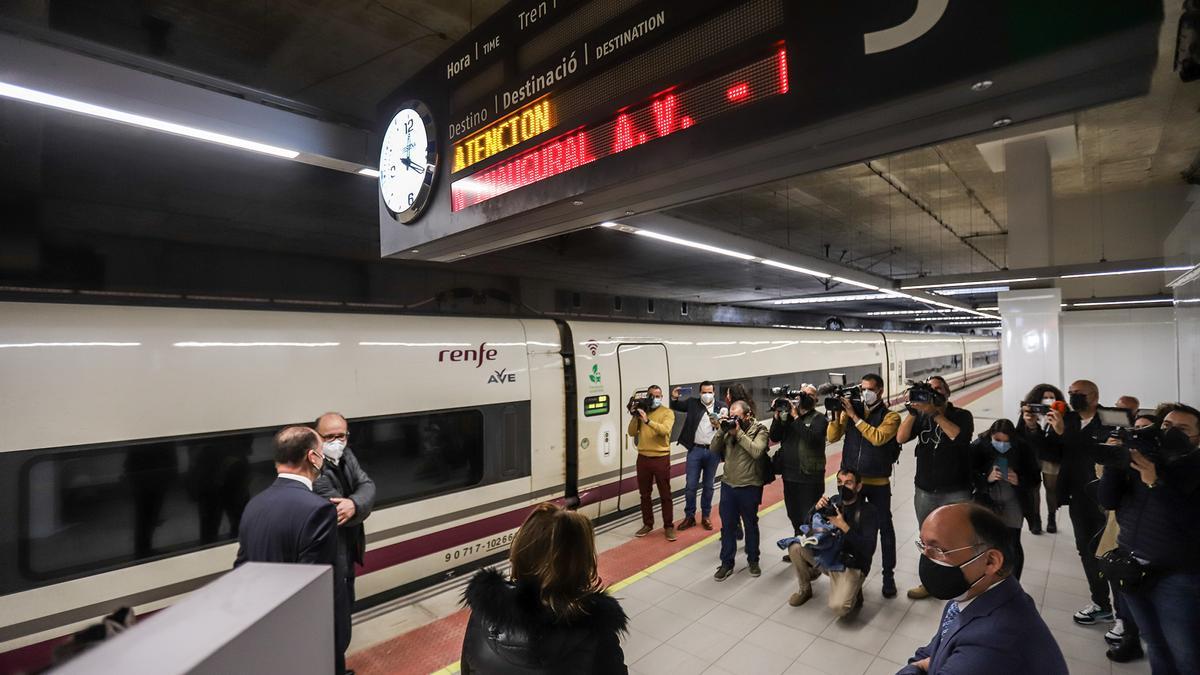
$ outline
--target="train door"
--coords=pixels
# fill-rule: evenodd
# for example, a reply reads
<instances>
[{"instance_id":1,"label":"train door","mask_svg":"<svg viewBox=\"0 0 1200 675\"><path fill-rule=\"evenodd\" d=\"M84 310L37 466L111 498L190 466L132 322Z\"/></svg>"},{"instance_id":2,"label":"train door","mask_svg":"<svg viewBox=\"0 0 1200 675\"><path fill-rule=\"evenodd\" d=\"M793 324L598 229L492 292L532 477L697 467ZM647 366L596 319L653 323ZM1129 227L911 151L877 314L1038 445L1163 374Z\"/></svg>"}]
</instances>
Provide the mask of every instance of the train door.
<instances>
[{"instance_id":1,"label":"train door","mask_svg":"<svg viewBox=\"0 0 1200 675\"><path fill-rule=\"evenodd\" d=\"M657 385L663 388L664 400L668 395L669 380L666 348L661 344L627 344L618 346L618 359L620 378L620 395L618 399L621 416L622 449L620 467L620 493L618 497L618 509L632 508L639 504L636 477L637 448L634 439L626 433L631 418L625 404L635 392L644 390L651 385Z\"/></svg>"}]
</instances>

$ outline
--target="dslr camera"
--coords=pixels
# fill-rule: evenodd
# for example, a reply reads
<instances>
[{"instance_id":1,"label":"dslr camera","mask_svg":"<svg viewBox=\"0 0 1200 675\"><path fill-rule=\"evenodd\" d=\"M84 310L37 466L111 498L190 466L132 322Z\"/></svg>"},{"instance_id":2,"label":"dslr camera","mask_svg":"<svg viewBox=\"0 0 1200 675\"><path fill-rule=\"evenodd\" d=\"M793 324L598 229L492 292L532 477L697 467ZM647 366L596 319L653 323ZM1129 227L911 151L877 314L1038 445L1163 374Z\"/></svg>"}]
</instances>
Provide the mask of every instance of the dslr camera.
<instances>
[{"instance_id":1,"label":"dslr camera","mask_svg":"<svg viewBox=\"0 0 1200 675\"><path fill-rule=\"evenodd\" d=\"M916 403L929 404L935 407L940 407L946 404L947 398L931 386L930 382L917 382L912 384L906 392L907 400L909 404Z\"/></svg>"},{"instance_id":2,"label":"dslr camera","mask_svg":"<svg viewBox=\"0 0 1200 675\"><path fill-rule=\"evenodd\" d=\"M863 409L862 402L862 390L861 385L846 386L847 379L845 373L834 373L829 373L830 382L819 389L819 393L825 396L823 404L827 412L832 415L842 410L842 400L850 400L854 405L856 411Z\"/></svg>"},{"instance_id":3,"label":"dslr camera","mask_svg":"<svg viewBox=\"0 0 1200 675\"><path fill-rule=\"evenodd\" d=\"M652 411L652 398L647 390L641 390L634 393L630 398L627 404L627 409L631 416L637 416L637 411L640 410L648 414Z\"/></svg>"},{"instance_id":4,"label":"dslr camera","mask_svg":"<svg viewBox=\"0 0 1200 675\"><path fill-rule=\"evenodd\" d=\"M836 515L842 506L842 500L840 495L836 494L828 498L828 503L823 507L815 511L824 517L824 518L829 519Z\"/></svg>"},{"instance_id":5,"label":"dslr camera","mask_svg":"<svg viewBox=\"0 0 1200 675\"><path fill-rule=\"evenodd\" d=\"M719 427L722 432L728 432L732 430L736 427L740 427L744 431L748 430L749 426L749 423L737 417L731 416L724 416L719 419L718 423Z\"/></svg>"}]
</instances>

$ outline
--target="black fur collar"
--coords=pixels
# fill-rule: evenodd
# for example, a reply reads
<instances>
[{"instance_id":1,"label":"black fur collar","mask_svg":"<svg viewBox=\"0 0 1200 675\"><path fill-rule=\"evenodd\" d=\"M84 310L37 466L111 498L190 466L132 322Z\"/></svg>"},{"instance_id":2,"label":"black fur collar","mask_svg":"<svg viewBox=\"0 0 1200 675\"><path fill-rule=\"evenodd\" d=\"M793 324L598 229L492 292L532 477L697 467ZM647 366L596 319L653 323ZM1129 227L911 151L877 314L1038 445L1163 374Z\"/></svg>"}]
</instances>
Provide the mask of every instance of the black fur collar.
<instances>
[{"instance_id":1,"label":"black fur collar","mask_svg":"<svg viewBox=\"0 0 1200 675\"><path fill-rule=\"evenodd\" d=\"M606 593L596 593L586 597L583 601L584 614L565 622L556 622L550 612L541 604L537 584L530 582L515 583L507 581L502 574L492 568L485 568L476 573L469 583L464 593L463 602L473 611L481 614L489 623L502 628L514 628L531 631L558 623L570 626L585 627L599 633L611 633L627 631L628 618L617 600Z\"/></svg>"}]
</instances>

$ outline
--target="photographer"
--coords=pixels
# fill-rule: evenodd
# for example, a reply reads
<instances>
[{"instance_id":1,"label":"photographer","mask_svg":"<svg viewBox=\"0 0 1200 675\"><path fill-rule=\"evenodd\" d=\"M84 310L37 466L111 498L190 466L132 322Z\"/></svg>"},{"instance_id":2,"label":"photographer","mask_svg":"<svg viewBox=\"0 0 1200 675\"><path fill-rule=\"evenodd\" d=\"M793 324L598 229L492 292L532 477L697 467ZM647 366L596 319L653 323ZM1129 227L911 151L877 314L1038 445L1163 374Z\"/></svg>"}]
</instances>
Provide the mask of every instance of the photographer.
<instances>
[{"instance_id":1,"label":"photographer","mask_svg":"<svg viewBox=\"0 0 1200 675\"><path fill-rule=\"evenodd\" d=\"M933 376L926 383L913 385L909 390L907 407L910 412L899 428L896 439L901 445L917 438L914 504L919 526L933 509L948 504L971 501L971 478L969 448L973 431L973 415L967 410L955 407L949 400L950 389L943 377ZM922 599L930 597L924 586L917 586L906 593L910 599Z\"/></svg>"},{"instance_id":2,"label":"photographer","mask_svg":"<svg viewBox=\"0 0 1200 675\"><path fill-rule=\"evenodd\" d=\"M1016 434L1014 425L1008 419L999 419L969 447L974 486L975 501L992 510L1009 530L1012 549L1011 563L1013 576L1020 580L1023 568L1024 554L1020 539L1023 520L1023 507L1026 502L1025 493L1038 481L1039 473L1035 456L1029 445Z\"/></svg>"},{"instance_id":3,"label":"photographer","mask_svg":"<svg viewBox=\"0 0 1200 675\"><path fill-rule=\"evenodd\" d=\"M733 573L739 529L744 529L746 555L751 576L761 576L759 542L758 507L762 500L763 484L763 459L767 450L769 433L765 426L755 420L747 403L739 400L733 402L729 409L730 417L722 421L721 429L711 442L710 451L725 458L719 507L722 524L720 539L720 566L714 576L717 581L723 581Z\"/></svg>"},{"instance_id":4,"label":"photographer","mask_svg":"<svg viewBox=\"0 0 1200 675\"><path fill-rule=\"evenodd\" d=\"M701 524L705 530L713 529L709 519L711 510L716 472L721 459L709 450L711 442L719 427L717 420L729 414L726 407L717 407L715 400L715 388L712 382L704 381L699 386L700 396L680 400L681 387L674 387L671 392L671 410L687 414L677 442L687 449L685 500L685 518L676 527L681 531L695 526L696 492L702 482L701 509Z\"/></svg>"},{"instance_id":5,"label":"photographer","mask_svg":"<svg viewBox=\"0 0 1200 675\"><path fill-rule=\"evenodd\" d=\"M859 497L863 484L854 470L844 469L838 472L838 495L832 499L822 496L805 520L811 522L814 514L822 512L828 521L843 533L839 560L846 569L837 571L820 570L812 550L795 541L788 548L799 585L799 591L791 595L788 602L793 607L801 606L812 597L811 581L823 571L829 574L831 587L827 604L840 620L863 605L862 586L874 555L879 519L876 508Z\"/></svg>"},{"instance_id":6,"label":"photographer","mask_svg":"<svg viewBox=\"0 0 1200 675\"><path fill-rule=\"evenodd\" d=\"M842 409L827 426L827 442L833 443L845 437L842 452L841 468L854 470L861 478L861 497L874 507L879 516L879 531L882 561L882 593L885 598L894 598L897 593L894 577L896 558L896 539L890 506L892 465L899 459L900 446L895 437L901 422L899 414L890 410L883 400L885 384L879 375L872 373L863 376L861 383L861 410L848 398L842 398Z\"/></svg>"},{"instance_id":7,"label":"photographer","mask_svg":"<svg viewBox=\"0 0 1200 675\"><path fill-rule=\"evenodd\" d=\"M1119 524L1118 549L1105 557L1120 563L1105 573L1122 587L1121 597L1140 626L1154 673L1200 673L1200 560L1200 410L1179 403L1165 416L1161 433L1127 442L1129 464L1124 465L1125 455L1119 453L1120 466L1107 466L1099 485L1099 499L1104 508L1115 509Z\"/></svg>"},{"instance_id":8,"label":"photographer","mask_svg":"<svg viewBox=\"0 0 1200 675\"><path fill-rule=\"evenodd\" d=\"M664 534L668 541L676 541L673 517L673 504L670 483L670 439L675 417L670 408L662 405L662 390L655 384L647 388L647 405L631 409L631 419L628 426L628 435L635 438L638 454L636 469L643 525L634 535L641 538L653 530L652 485L657 484L664 526Z\"/></svg>"},{"instance_id":9,"label":"photographer","mask_svg":"<svg viewBox=\"0 0 1200 675\"><path fill-rule=\"evenodd\" d=\"M1057 495L1057 484L1062 458L1061 438L1049 434L1048 411L1057 407L1065 410L1065 398L1058 388L1049 384L1039 384L1030 390L1022 403L1020 423L1016 425L1018 434L1028 442L1035 452L1041 471L1041 483L1045 484L1047 512L1045 531L1052 534L1057 532L1056 515L1058 506ZM1029 499L1026 509L1026 516L1029 521L1031 533L1037 535L1042 533L1039 486L1035 485L1028 493ZM1030 405L1045 408L1047 412L1035 412Z\"/></svg>"},{"instance_id":10,"label":"photographer","mask_svg":"<svg viewBox=\"0 0 1200 675\"><path fill-rule=\"evenodd\" d=\"M776 401L787 405L787 410L781 411L775 405L774 417L770 430L770 441L780 443L780 449L775 453L776 470L783 478L784 500L788 518L796 533L805 521L807 513L823 494L825 459L825 442L827 422L825 416L816 411L817 402L816 398L817 390L813 385L801 385L800 396L792 400L784 398Z\"/></svg>"},{"instance_id":11,"label":"photographer","mask_svg":"<svg viewBox=\"0 0 1200 675\"><path fill-rule=\"evenodd\" d=\"M1057 487L1058 503L1068 506L1076 546L1090 591L1092 603L1074 614L1073 620L1080 625L1092 625L1098 622L1111 622L1115 621L1108 585L1100 574L1099 564L1095 555L1096 538L1105 527L1105 516L1088 485L1095 480L1094 448L1108 439L1108 430L1103 427L1097 414L1099 395L1098 387L1089 380L1078 380L1071 384L1068 391L1070 405L1073 410L1064 414L1055 409L1048 411L1049 436L1061 443L1063 451L1062 462Z\"/></svg>"}]
</instances>

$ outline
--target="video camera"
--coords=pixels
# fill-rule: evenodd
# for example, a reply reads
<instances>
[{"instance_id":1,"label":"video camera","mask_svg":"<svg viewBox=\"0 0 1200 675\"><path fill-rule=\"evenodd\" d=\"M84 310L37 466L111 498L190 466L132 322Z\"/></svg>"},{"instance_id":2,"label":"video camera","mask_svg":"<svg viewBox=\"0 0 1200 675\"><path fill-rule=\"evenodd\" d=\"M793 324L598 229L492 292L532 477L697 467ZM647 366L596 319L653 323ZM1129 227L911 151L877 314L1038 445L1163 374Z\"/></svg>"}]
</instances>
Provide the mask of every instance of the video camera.
<instances>
[{"instance_id":1,"label":"video camera","mask_svg":"<svg viewBox=\"0 0 1200 675\"><path fill-rule=\"evenodd\" d=\"M829 382L818 389L818 395L824 396L823 404L828 414L833 415L843 409L842 400L850 400L857 411L863 410L861 385L846 386L847 379L845 373L830 373L829 375Z\"/></svg>"},{"instance_id":2,"label":"video camera","mask_svg":"<svg viewBox=\"0 0 1200 675\"><path fill-rule=\"evenodd\" d=\"M935 407L941 407L945 405L947 401L946 397L931 386L930 382L913 382L906 393L907 401L908 404L916 403L929 404Z\"/></svg>"},{"instance_id":3,"label":"video camera","mask_svg":"<svg viewBox=\"0 0 1200 675\"><path fill-rule=\"evenodd\" d=\"M649 394L648 390L636 391L630 398L627 404L627 409L631 416L637 416L637 411L640 410L648 414L651 412L652 408L653 397Z\"/></svg>"},{"instance_id":4,"label":"video camera","mask_svg":"<svg viewBox=\"0 0 1200 675\"><path fill-rule=\"evenodd\" d=\"M1164 432L1159 426L1149 426L1138 429L1133 427L1134 416L1130 411L1119 408L1109 408L1099 407L1097 413L1101 426L1109 430L1109 439L1119 441L1115 444L1099 443L1093 449L1093 461L1108 467L1128 467L1131 462L1130 450L1135 450L1161 468L1171 463L1176 459L1193 451L1186 436L1176 432Z\"/></svg>"},{"instance_id":5,"label":"video camera","mask_svg":"<svg viewBox=\"0 0 1200 675\"><path fill-rule=\"evenodd\" d=\"M810 394L789 384L770 388L770 393L776 397L772 402L771 407L773 411L789 415L793 401L800 409L812 409L816 402Z\"/></svg>"}]
</instances>

